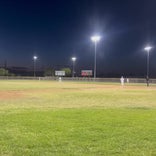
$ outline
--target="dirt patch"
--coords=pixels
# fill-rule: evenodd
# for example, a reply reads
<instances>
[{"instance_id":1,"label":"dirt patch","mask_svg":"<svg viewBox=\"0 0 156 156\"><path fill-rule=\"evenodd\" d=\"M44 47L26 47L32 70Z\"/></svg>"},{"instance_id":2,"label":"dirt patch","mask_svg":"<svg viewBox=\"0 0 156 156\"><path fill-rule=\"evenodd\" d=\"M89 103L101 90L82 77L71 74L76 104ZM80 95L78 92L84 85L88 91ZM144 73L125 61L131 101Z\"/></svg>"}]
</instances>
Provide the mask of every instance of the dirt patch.
<instances>
[{"instance_id":1,"label":"dirt patch","mask_svg":"<svg viewBox=\"0 0 156 156\"><path fill-rule=\"evenodd\" d=\"M88 87L84 87L84 89L106 89L111 90L109 89L121 90L125 89L123 90L143 90L141 89L148 90L156 90L156 86L152 86L148 87L145 85L146 86L139 85L141 86L137 85L139 86L131 85L127 85L125 84L124 86L118 85L114 85L106 84L108 85L103 84L99 85L96 84L92 85L91 85L87 88Z\"/></svg>"},{"instance_id":2,"label":"dirt patch","mask_svg":"<svg viewBox=\"0 0 156 156\"><path fill-rule=\"evenodd\" d=\"M18 99L23 97L24 96L22 92L18 91L0 91L0 100L5 100Z\"/></svg>"}]
</instances>

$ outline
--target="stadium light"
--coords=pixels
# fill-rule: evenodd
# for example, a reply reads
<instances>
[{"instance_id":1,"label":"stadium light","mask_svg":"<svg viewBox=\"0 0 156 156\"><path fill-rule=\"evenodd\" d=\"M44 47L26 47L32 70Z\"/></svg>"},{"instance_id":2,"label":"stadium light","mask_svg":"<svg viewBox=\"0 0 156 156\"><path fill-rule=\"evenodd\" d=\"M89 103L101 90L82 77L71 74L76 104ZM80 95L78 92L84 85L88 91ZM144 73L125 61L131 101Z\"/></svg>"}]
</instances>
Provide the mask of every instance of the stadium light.
<instances>
[{"instance_id":1,"label":"stadium light","mask_svg":"<svg viewBox=\"0 0 156 156\"><path fill-rule=\"evenodd\" d=\"M72 76L73 78L75 74L74 65L75 67L75 62L77 58L76 57L72 57L71 59L73 63L73 65Z\"/></svg>"},{"instance_id":2,"label":"stadium light","mask_svg":"<svg viewBox=\"0 0 156 156\"><path fill-rule=\"evenodd\" d=\"M147 46L143 49L146 51L147 51L147 70L146 81L148 87L149 85L149 53L152 48L151 46Z\"/></svg>"},{"instance_id":3,"label":"stadium light","mask_svg":"<svg viewBox=\"0 0 156 156\"><path fill-rule=\"evenodd\" d=\"M91 39L93 42L97 42L100 41L101 37L99 36L92 36Z\"/></svg>"},{"instance_id":4,"label":"stadium light","mask_svg":"<svg viewBox=\"0 0 156 156\"><path fill-rule=\"evenodd\" d=\"M39 58L37 56L33 56L34 68L34 78L36 75L36 60Z\"/></svg>"},{"instance_id":5,"label":"stadium light","mask_svg":"<svg viewBox=\"0 0 156 156\"><path fill-rule=\"evenodd\" d=\"M101 38L100 36L92 36L91 39L95 44L95 51L94 64L94 80L96 77L96 56L97 46L97 42L99 42Z\"/></svg>"}]
</instances>

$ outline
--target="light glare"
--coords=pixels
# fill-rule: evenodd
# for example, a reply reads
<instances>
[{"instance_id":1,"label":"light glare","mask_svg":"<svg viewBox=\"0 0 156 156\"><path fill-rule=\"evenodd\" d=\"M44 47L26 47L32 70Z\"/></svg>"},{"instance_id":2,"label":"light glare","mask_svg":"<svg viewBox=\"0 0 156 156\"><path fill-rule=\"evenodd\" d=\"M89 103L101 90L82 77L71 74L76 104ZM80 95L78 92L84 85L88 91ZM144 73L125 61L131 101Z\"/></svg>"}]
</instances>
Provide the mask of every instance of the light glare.
<instances>
[{"instance_id":1,"label":"light glare","mask_svg":"<svg viewBox=\"0 0 156 156\"><path fill-rule=\"evenodd\" d=\"M34 56L33 59L36 60L37 60L37 56Z\"/></svg>"},{"instance_id":2,"label":"light glare","mask_svg":"<svg viewBox=\"0 0 156 156\"><path fill-rule=\"evenodd\" d=\"M97 42L100 41L101 37L99 36L92 36L91 39L93 42Z\"/></svg>"},{"instance_id":3,"label":"light glare","mask_svg":"<svg viewBox=\"0 0 156 156\"><path fill-rule=\"evenodd\" d=\"M76 61L76 57L72 57L72 61Z\"/></svg>"},{"instance_id":4,"label":"light glare","mask_svg":"<svg viewBox=\"0 0 156 156\"><path fill-rule=\"evenodd\" d=\"M150 46L148 46L144 48L144 50L149 51L153 48Z\"/></svg>"}]
</instances>

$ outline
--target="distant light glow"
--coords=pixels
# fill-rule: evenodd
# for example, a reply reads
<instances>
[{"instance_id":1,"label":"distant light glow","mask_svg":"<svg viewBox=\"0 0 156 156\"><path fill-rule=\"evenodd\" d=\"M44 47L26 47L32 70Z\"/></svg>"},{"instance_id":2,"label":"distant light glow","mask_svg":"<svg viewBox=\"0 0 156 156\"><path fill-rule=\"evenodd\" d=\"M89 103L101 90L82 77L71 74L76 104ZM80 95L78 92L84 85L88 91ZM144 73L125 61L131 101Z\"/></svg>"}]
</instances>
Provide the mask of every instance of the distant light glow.
<instances>
[{"instance_id":1,"label":"distant light glow","mask_svg":"<svg viewBox=\"0 0 156 156\"><path fill-rule=\"evenodd\" d=\"M100 41L101 37L96 35L97 36L92 36L91 39L93 42L97 42Z\"/></svg>"},{"instance_id":2,"label":"distant light glow","mask_svg":"<svg viewBox=\"0 0 156 156\"><path fill-rule=\"evenodd\" d=\"M75 57L70 58L73 60L71 61L76 61L77 58Z\"/></svg>"},{"instance_id":3,"label":"distant light glow","mask_svg":"<svg viewBox=\"0 0 156 156\"><path fill-rule=\"evenodd\" d=\"M144 48L144 50L149 51L153 48L150 46L148 46Z\"/></svg>"},{"instance_id":4,"label":"distant light glow","mask_svg":"<svg viewBox=\"0 0 156 156\"><path fill-rule=\"evenodd\" d=\"M37 56L33 56L33 59L36 60L37 60L38 57Z\"/></svg>"}]
</instances>

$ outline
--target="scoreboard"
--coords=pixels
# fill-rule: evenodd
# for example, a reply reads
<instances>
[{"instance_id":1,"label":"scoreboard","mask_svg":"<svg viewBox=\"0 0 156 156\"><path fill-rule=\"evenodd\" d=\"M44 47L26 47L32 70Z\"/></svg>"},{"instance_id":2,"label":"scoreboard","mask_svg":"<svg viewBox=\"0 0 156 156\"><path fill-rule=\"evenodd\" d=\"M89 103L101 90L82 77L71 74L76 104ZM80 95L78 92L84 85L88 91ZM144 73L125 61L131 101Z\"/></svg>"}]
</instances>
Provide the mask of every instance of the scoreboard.
<instances>
[{"instance_id":1,"label":"scoreboard","mask_svg":"<svg viewBox=\"0 0 156 156\"><path fill-rule=\"evenodd\" d=\"M65 71L55 71L55 76L65 76Z\"/></svg>"},{"instance_id":2,"label":"scoreboard","mask_svg":"<svg viewBox=\"0 0 156 156\"><path fill-rule=\"evenodd\" d=\"M92 70L81 70L81 76L85 76L83 77L87 76L86 77L92 76Z\"/></svg>"}]
</instances>

